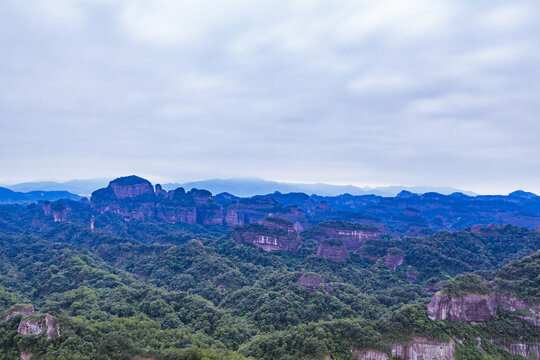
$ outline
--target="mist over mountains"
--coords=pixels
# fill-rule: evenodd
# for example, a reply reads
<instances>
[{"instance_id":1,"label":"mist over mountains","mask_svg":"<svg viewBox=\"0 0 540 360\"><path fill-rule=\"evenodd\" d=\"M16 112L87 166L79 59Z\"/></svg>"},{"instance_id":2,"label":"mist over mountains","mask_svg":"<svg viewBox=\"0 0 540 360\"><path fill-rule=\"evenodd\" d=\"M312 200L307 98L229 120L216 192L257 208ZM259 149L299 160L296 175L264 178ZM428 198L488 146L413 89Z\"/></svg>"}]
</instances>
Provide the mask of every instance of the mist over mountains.
<instances>
[{"instance_id":1,"label":"mist over mountains","mask_svg":"<svg viewBox=\"0 0 540 360\"><path fill-rule=\"evenodd\" d=\"M420 194L430 192L435 192L446 195L456 192L461 192L467 195L477 195L473 192L449 187L423 186L405 186L365 187L360 187L352 185L339 185L320 183L295 183L271 181L257 178L242 178L216 179L218 178L181 183L167 183L162 185L164 190L173 190L179 187L183 187L188 190L194 188L207 190L215 194L225 192L242 197L246 197L263 194L269 194L277 191L282 193L299 192L305 193L310 195L315 194L323 196L335 196L344 194L359 195L366 195L370 194L382 196L394 196L403 190ZM27 182L6 186L8 189L19 192L42 191L65 191L82 196L88 196L95 190L106 186L112 178L97 178L93 179L72 180L65 182L44 181L38 182Z\"/></svg>"}]
</instances>

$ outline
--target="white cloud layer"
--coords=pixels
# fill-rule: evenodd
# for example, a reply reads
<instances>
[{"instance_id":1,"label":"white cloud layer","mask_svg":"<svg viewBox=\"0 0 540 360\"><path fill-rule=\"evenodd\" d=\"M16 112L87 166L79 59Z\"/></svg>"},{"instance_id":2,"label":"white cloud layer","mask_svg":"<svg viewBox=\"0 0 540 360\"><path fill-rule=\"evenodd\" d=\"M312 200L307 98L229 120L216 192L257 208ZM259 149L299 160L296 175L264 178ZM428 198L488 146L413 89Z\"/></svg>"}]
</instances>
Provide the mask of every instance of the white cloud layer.
<instances>
[{"instance_id":1,"label":"white cloud layer","mask_svg":"<svg viewBox=\"0 0 540 360\"><path fill-rule=\"evenodd\" d=\"M535 1L466 1L418 0L342 1L152 0L5 0L0 6L0 147L1 183L35 179L62 179L119 175L131 173L180 181L212 177L254 176L291 181L349 183L361 185L392 184L445 185L466 188L482 193L510 191L519 187L540 193L540 49L540 4Z\"/></svg>"}]
</instances>

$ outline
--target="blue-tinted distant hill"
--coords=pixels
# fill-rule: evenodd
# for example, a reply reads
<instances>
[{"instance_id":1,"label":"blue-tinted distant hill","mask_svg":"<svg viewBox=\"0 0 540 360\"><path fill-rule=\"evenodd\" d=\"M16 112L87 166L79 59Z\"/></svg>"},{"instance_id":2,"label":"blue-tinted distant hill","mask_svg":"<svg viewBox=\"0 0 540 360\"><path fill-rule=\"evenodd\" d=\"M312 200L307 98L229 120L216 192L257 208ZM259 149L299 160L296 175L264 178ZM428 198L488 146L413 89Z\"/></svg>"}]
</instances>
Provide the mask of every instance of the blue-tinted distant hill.
<instances>
[{"instance_id":1,"label":"blue-tinted distant hill","mask_svg":"<svg viewBox=\"0 0 540 360\"><path fill-rule=\"evenodd\" d=\"M361 195L396 196L400 191L405 190L420 194L430 192L435 192L447 195L458 191L468 195L476 195L472 192L449 187L421 186L392 186L371 188L351 185L339 185L320 183L292 183L272 181L256 178L231 178L229 179L211 179L182 183L168 183L163 185L164 190L173 190L179 187L183 187L188 190L193 188L204 189L216 194L225 192L242 197L273 193L277 191L282 193L301 192L310 195L314 194L322 196L335 196L344 194ZM106 186L111 179L104 178L81 180L72 180L65 182L42 181L21 183L7 186L11 190L20 192L39 191L66 191L83 196L89 196L93 191Z\"/></svg>"},{"instance_id":2,"label":"blue-tinted distant hill","mask_svg":"<svg viewBox=\"0 0 540 360\"><path fill-rule=\"evenodd\" d=\"M87 196L97 189L105 187L111 179L105 178L94 178L96 179L72 180L65 182L44 181L36 182L28 182L5 186L9 189L18 192L45 191L64 191L83 196Z\"/></svg>"},{"instance_id":3,"label":"blue-tinted distant hill","mask_svg":"<svg viewBox=\"0 0 540 360\"><path fill-rule=\"evenodd\" d=\"M453 188L447 187L417 186L392 186L371 188L369 187L359 187L351 185L338 185L319 183L310 184L304 183L291 183L271 181L255 178L232 178L230 179L212 179L199 181L189 182L183 184L177 183L164 184L163 188L167 190L171 190L181 186L187 189L196 188L201 189L205 189L215 194L226 192L241 197L247 197L256 195L273 193L277 191L283 193L299 193L314 194L324 196L334 196L343 194L362 195L396 196L401 190L407 190L411 192L420 194L430 192L436 192L447 195L457 192L461 192L468 195L474 195L474 193Z\"/></svg>"},{"instance_id":4,"label":"blue-tinted distant hill","mask_svg":"<svg viewBox=\"0 0 540 360\"><path fill-rule=\"evenodd\" d=\"M81 197L78 195L65 191L33 191L24 193L22 192L16 192L6 188L0 187L0 204L27 204L43 200L55 201L61 199L79 200Z\"/></svg>"}]
</instances>

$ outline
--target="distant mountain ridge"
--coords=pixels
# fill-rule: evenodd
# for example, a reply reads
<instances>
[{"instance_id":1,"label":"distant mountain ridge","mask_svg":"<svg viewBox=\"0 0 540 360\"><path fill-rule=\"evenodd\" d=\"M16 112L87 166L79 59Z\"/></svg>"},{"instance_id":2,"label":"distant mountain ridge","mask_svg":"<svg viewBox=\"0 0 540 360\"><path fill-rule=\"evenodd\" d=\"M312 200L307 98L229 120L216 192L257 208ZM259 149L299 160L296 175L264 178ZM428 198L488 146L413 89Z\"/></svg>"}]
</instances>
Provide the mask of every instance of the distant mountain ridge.
<instances>
[{"instance_id":1,"label":"distant mountain ridge","mask_svg":"<svg viewBox=\"0 0 540 360\"><path fill-rule=\"evenodd\" d=\"M96 178L94 179L80 179L70 180L66 182L43 181L33 182L26 182L6 186L4 187L17 192L44 191L65 191L82 196L88 196L95 190L107 186L108 182L113 178Z\"/></svg>"},{"instance_id":2,"label":"distant mountain ridge","mask_svg":"<svg viewBox=\"0 0 540 360\"><path fill-rule=\"evenodd\" d=\"M193 188L205 189L215 194L226 192L241 197L248 197L265 194L270 194L277 191L282 193L301 192L309 195L334 196L345 194L358 195L396 196L400 191L405 190L415 193L437 192L446 195L456 192L461 192L467 195L477 195L473 192L449 187L421 186L405 186L367 187L360 187L352 185L339 185L320 183L293 183L272 181L256 178L231 178L227 179L211 179L181 183L163 183L163 190L173 190L179 187L189 190ZM93 179L72 180L65 182L44 181L40 182L28 182L5 186L9 189L20 192L39 191L66 191L83 196L89 196L94 190L105 187L112 178L97 178Z\"/></svg>"},{"instance_id":3,"label":"distant mountain ridge","mask_svg":"<svg viewBox=\"0 0 540 360\"><path fill-rule=\"evenodd\" d=\"M4 187L0 187L0 204L27 204L35 202L42 200L54 201L62 199L77 200L81 198L80 196L66 191L42 191L20 192L13 191Z\"/></svg>"},{"instance_id":4,"label":"distant mountain ridge","mask_svg":"<svg viewBox=\"0 0 540 360\"><path fill-rule=\"evenodd\" d=\"M437 192L446 195L457 192L461 192L467 195L477 195L473 192L449 187L419 186L392 186L369 188L371 187L360 187L352 185L339 185L320 183L308 184L310 183L292 183L271 181L255 178L232 178L230 179L212 179L183 183L172 183L164 184L163 188L167 190L173 190L177 187L205 189L215 194L226 192L241 197L246 197L277 192L284 193L289 193L294 192L305 193L309 195L334 196L345 194L358 195L363 195L396 196L400 191L405 190L415 193Z\"/></svg>"}]
</instances>

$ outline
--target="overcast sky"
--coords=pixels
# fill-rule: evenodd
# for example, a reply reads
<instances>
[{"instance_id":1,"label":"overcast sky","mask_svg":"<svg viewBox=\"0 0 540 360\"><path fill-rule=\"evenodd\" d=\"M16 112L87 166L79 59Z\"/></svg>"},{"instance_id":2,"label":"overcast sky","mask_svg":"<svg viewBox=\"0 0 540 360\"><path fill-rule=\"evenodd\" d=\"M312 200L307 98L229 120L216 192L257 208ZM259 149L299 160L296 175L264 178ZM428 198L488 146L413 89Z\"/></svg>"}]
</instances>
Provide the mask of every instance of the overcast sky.
<instances>
[{"instance_id":1,"label":"overcast sky","mask_svg":"<svg viewBox=\"0 0 540 360\"><path fill-rule=\"evenodd\" d=\"M425 185L450 186L486 193L506 193L518 188L540 193L540 2L483 0L278 1L134 0L124 1L2 0L0 7L0 183L36 180L111 177L135 173L155 181L184 181L220 177L258 177L275 180L365 185Z\"/></svg>"}]
</instances>

